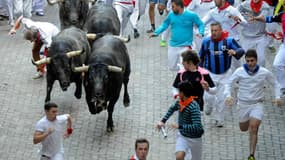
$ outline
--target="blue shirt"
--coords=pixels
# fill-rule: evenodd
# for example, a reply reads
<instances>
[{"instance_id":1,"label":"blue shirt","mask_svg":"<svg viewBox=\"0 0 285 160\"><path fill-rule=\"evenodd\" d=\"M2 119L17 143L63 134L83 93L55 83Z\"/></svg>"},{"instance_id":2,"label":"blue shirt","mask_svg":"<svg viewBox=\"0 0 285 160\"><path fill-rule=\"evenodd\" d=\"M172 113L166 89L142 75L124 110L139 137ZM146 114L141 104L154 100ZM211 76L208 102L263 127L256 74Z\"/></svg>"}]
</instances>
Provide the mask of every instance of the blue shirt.
<instances>
[{"instance_id":1,"label":"blue shirt","mask_svg":"<svg viewBox=\"0 0 285 160\"><path fill-rule=\"evenodd\" d=\"M181 14L175 14L171 11L166 18L159 28L156 29L154 33L157 35L161 34L164 31L170 26L171 28L171 36L169 41L169 45L173 47L190 46L192 45L193 37L193 27L194 25L198 26L199 30L199 32L203 37L204 33L204 24L196 13L186 10Z\"/></svg>"},{"instance_id":2,"label":"blue shirt","mask_svg":"<svg viewBox=\"0 0 285 160\"><path fill-rule=\"evenodd\" d=\"M232 49L236 51L236 55L233 56L237 59L239 59L243 56L244 52L244 51L238 43L231 37L229 37L223 40L217 42L211 41L211 37L207 37L203 40L202 45L199 54L201 61L200 66L201 66L207 69L212 73L217 74L222 74L226 72L231 66L231 62L232 56L228 55L228 50Z\"/></svg>"}]
</instances>

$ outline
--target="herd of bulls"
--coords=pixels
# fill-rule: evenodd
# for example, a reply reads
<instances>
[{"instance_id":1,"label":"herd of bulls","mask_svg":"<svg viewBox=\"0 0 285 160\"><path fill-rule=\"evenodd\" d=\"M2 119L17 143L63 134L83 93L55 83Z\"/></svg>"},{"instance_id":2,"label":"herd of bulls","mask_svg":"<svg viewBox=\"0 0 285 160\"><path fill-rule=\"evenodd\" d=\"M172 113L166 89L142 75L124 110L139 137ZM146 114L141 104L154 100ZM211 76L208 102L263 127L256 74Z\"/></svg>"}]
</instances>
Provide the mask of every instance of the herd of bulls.
<instances>
[{"instance_id":1,"label":"herd of bulls","mask_svg":"<svg viewBox=\"0 0 285 160\"><path fill-rule=\"evenodd\" d=\"M36 65L47 64L47 93L45 101L50 101L50 95L54 83L57 79L62 90L66 91L72 81L76 83L76 89L74 94L77 99L81 98L82 92L82 82L85 89L86 100L91 114L97 114L106 108L108 112L107 131L113 131L113 122L112 115L115 104L119 97L122 84L124 84L124 94L123 101L125 106L129 105L130 101L127 87L130 73L130 61L127 49L124 43L130 40L118 36L120 29L120 23L118 19L116 11L112 6L101 3L96 3L89 9L89 4L91 0L48 0L49 4L53 4L58 3L60 11L61 32L52 39L52 43L49 49L47 57L35 62Z\"/></svg>"}]
</instances>

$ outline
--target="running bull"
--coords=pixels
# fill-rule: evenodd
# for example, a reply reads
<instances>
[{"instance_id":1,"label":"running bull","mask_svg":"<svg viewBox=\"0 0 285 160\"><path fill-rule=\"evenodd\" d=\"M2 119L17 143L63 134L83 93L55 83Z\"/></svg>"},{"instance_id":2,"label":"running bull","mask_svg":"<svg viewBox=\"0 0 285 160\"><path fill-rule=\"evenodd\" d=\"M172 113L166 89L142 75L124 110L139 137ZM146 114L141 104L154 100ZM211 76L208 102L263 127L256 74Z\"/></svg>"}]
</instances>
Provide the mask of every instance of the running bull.
<instances>
[{"instance_id":1,"label":"running bull","mask_svg":"<svg viewBox=\"0 0 285 160\"><path fill-rule=\"evenodd\" d=\"M86 19L89 8L89 6L90 2L94 2L94 0L47 0L49 4L53 5L54 4L58 3L59 5L59 14L61 26L61 30L65 29L71 26L74 26L78 28L83 29L84 24Z\"/></svg>"},{"instance_id":2,"label":"running bull","mask_svg":"<svg viewBox=\"0 0 285 160\"><path fill-rule=\"evenodd\" d=\"M73 69L76 67L81 66L85 63L87 55L90 54L91 50L89 44L86 33L79 29L74 27L71 27L60 32L58 35L54 37L51 45L48 51L48 57L47 57L35 62L36 65L47 64L47 94L44 102L50 101L50 94L55 80L58 80L61 88L65 92L69 86L71 82L75 82L76 86L76 89L74 94L76 98L80 99L82 92L82 78L81 73L73 72L72 68Z\"/></svg>"},{"instance_id":3,"label":"running bull","mask_svg":"<svg viewBox=\"0 0 285 160\"><path fill-rule=\"evenodd\" d=\"M101 112L102 110L107 109L108 112L107 129L108 132L113 131L114 126L112 116L115 104L119 97L122 86L124 83L124 93L123 102L125 107L129 106L130 101L127 87L129 79L130 71L130 61L126 46L122 40L118 37L111 35L106 35L94 41L92 48L92 52L89 57L87 63L88 65L80 67L74 68L78 72L85 72L84 84L86 96L86 100L91 114L96 114Z\"/></svg>"},{"instance_id":4,"label":"running bull","mask_svg":"<svg viewBox=\"0 0 285 160\"><path fill-rule=\"evenodd\" d=\"M97 3L91 8L90 9L87 16L86 21L84 28L88 33L92 33L101 34L111 33L114 35L119 35L120 33L120 22L118 18L116 10L110 5L105 4L101 3Z\"/></svg>"}]
</instances>

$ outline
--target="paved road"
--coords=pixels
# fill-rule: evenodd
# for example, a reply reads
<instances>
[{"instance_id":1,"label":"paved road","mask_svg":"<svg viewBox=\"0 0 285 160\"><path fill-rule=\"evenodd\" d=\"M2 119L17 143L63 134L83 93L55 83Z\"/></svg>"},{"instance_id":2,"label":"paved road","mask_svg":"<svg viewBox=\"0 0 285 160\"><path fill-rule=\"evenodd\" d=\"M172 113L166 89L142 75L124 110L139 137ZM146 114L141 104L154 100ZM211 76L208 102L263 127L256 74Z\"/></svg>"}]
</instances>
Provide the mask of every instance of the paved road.
<instances>
[{"instance_id":1,"label":"paved road","mask_svg":"<svg viewBox=\"0 0 285 160\"><path fill-rule=\"evenodd\" d=\"M134 152L134 140L139 137L145 137L151 141L151 147L148 159L153 160L174 160L175 133L170 131L167 139L163 139L159 133L155 131L154 125L165 113L172 99L170 95L170 86L174 77L173 73L169 72L166 67L166 48L159 47L159 38L148 39L147 35L143 35L150 25L146 15L141 20L139 29L142 35L138 40L134 39L127 45L131 59L132 69L129 85L131 104L130 108L124 108L121 97L116 105L114 113L115 131L111 134L106 132L107 111L94 116L90 114L84 99L78 100L73 97L74 85L65 92L61 91L58 84L54 85L51 100L59 104L60 113L70 113L74 118L74 134L64 141L66 160L125 160ZM31 43L24 40L20 31L14 38L7 35L9 28L5 22L0 22L0 42L1 46L0 53L1 58L0 71L0 160L38 160L37 152L41 145L32 145L32 137L35 123L44 115L43 108L46 84L45 79L32 80L35 70L30 61L31 57ZM203 160L239 160L246 159L248 155L248 134L239 132L235 108L228 110L225 127L221 128L215 128L210 117L203 115L203 121L205 128L205 134L203 138ZM284 107L280 109L271 105L270 100L272 99L270 90L266 88L267 96L265 100L265 116L259 132L259 140L256 154L256 158L260 160L285 160L285 122ZM49 7L47 11L48 16L42 17L33 17L33 19L52 22L58 24L56 7ZM268 59L272 60L274 54L268 52ZM169 122L175 121L175 115ZM159 25L162 20L157 20Z\"/></svg>"}]
</instances>

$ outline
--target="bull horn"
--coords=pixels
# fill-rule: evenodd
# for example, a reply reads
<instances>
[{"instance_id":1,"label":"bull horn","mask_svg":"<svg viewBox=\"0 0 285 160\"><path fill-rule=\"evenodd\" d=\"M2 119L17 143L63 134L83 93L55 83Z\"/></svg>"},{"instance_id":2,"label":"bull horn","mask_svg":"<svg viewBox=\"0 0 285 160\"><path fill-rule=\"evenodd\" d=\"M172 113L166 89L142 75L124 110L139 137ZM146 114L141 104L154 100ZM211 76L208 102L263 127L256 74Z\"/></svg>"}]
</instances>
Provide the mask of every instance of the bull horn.
<instances>
[{"instance_id":1,"label":"bull horn","mask_svg":"<svg viewBox=\"0 0 285 160\"><path fill-rule=\"evenodd\" d=\"M73 72L87 72L89 68L88 64L87 66L85 66L77 67L73 68Z\"/></svg>"},{"instance_id":2,"label":"bull horn","mask_svg":"<svg viewBox=\"0 0 285 160\"><path fill-rule=\"evenodd\" d=\"M57 3L60 2L64 2L64 0L47 0L48 4L52 5Z\"/></svg>"},{"instance_id":3,"label":"bull horn","mask_svg":"<svg viewBox=\"0 0 285 160\"><path fill-rule=\"evenodd\" d=\"M75 51L71 51L66 53L66 56L69 58L80 55L82 51L83 50L79 50Z\"/></svg>"},{"instance_id":4,"label":"bull horn","mask_svg":"<svg viewBox=\"0 0 285 160\"><path fill-rule=\"evenodd\" d=\"M127 43L130 41L130 36L129 34L127 38L120 36L118 36L114 35L115 38L119 39L124 42Z\"/></svg>"},{"instance_id":5,"label":"bull horn","mask_svg":"<svg viewBox=\"0 0 285 160\"><path fill-rule=\"evenodd\" d=\"M50 63L51 59L50 57L46 57L44 58L43 58L39 60L34 62L35 65L48 64Z\"/></svg>"},{"instance_id":6,"label":"bull horn","mask_svg":"<svg viewBox=\"0 0 285 160\"><path fill-rule=\"evenodd\" d=\"M95 40L97 35L93 33L88 33L87 35L86 33L87 39L94 40Z\"/></svg>"},{"instance_id":7,"label":"bull horn","mask_svg":"<svg viewBox=\"0 0 285 160\"><path fill-rule=\"evenodd\" d=\"M123 72L123 69L120 67L108 65L108 70L112 72Z\"/></svg>"}]
</instances>

